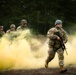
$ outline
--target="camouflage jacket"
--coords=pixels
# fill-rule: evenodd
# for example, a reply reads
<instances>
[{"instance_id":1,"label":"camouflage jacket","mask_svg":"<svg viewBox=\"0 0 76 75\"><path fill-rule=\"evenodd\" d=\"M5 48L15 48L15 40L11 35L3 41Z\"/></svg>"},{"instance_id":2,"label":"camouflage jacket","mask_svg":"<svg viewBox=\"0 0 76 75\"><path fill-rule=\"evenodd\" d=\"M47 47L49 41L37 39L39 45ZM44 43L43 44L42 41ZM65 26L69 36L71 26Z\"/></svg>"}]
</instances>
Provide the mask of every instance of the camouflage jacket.
<instances>
[{"instance_id":1,"label":"camouflage jacket","mask_svg":"<svg viewBox=\"0 0 76 75\"><path fill-rule=\"evenodd\" d=\"M7 33L11 33L16 32L14 31L16 30L12 31L10 29L5 32Z\"/></svg>"},{"instance_id":2,"label":"camouflage jacket","mask_svg":"<svg viewBox=\"0 0 76 75\"><path fill-rule=\"evenodd\" d=\"M11 41L12 40L18 36L17 32L14 30L13 31L9 29L9 30L6 31L7 35L8 33L8 37Z\"/></svg>"},{"instance_id":3,"label":"camouflage jacket","mask_svg":"<svg viewBox=\"0 0 76 75\"><path fill-rule=\"evenodd\" d=\"M54 45L54 40L56 42L55 47L59 47L60 45L60 41L59 40L55 40L58 36L53 33L58 32L59 32L62 38L64 43L66 43L68 40L67 32L62 28L58 28L54 27L50 29L49 29L47 33L47 37L49 38L49 45L52 46Z\"/></svg>"},{"instance_id":4,"label":"camouflage jacket","mask_svg":"<svg viewBox=\"0 0 76 75\"><path fill-rule=\"evenodd\" d=\"M1 37L6 33L4 31L0 31L0 37Z\"/></svg>"},{"instance_id":5,"label":"camouflage jacket","mask_svg":"<svg viewBox=\"0 0 76 75\"><path fill-rule=\"evenodd\" d=\"M26 27L19 26L18 28L17 26L17 30L26 30L28 28Z\"/></svg>"}]
</instances>

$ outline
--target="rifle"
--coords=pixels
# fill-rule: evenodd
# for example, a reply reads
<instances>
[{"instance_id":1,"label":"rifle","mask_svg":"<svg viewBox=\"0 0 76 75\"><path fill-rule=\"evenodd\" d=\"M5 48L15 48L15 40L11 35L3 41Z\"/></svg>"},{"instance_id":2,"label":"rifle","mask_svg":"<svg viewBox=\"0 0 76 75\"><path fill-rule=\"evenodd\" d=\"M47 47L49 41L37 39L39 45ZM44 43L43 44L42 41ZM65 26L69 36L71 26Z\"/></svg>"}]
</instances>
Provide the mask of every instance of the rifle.
<instances>
[{"instance_id":1,"label":"rifle","mask_svg":"<svg viewBox=\"0 0 76 75\"><path fill-rule=\"evenodd\" d=\"M57 35L60 39L60 45L59 49L61 46L62 50L65 50L67 55L68 55L67 50L66 52L66 47L61 36L59 32L56 32L53 34Z\"/></svg>"}]
</instances>

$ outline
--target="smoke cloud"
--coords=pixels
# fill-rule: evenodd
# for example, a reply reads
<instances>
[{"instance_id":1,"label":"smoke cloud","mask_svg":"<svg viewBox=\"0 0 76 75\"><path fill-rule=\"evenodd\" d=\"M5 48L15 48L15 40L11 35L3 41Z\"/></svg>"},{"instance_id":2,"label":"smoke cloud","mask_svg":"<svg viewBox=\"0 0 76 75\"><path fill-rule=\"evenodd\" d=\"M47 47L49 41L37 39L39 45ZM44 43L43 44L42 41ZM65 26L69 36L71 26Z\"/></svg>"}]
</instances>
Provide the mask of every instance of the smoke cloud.
<instances>
[{"instance_id":1,"label":"smoke cloud","mask_svg":"<svg viewBox=\"0 0 76 75\"><path fill-rule=\"evenodd\" d=\"M30 30L26 30L26 31L15 32L11 34L13 35L8 34L4 35L0 40L0 70L16 69L31 69L44 68L45 61L48 55L48 45L47 41L48 42L47 38L41 35L37 36L31 34ZM64 53L65 57L65 66L70 65L76 65L76 59L75 61L76 53L75 55L76 51L75 49L76 45L76 41L75 43L76 39L75 36L68 36L70 37L69 40L70 41L66 44L68 55L67 57L66 53ZM55 57L49 64L49 67L58 67L58 60L57 53Z\"/></svg>"}]
</instances>

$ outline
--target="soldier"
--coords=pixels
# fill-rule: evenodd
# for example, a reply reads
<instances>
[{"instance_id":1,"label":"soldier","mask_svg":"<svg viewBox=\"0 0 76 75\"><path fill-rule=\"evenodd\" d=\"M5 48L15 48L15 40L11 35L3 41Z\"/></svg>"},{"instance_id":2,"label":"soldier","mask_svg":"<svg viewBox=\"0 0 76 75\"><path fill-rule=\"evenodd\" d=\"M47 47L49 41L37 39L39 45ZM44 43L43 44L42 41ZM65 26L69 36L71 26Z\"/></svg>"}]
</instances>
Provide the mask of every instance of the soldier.
<instances>
[{"instance_id":1,"label":"soldier","mask_svg":"<svg viewBox=\"0 0 76 75\"><path fill-rule=\"evenodd\" d=\"M23 30L27 29L27 22L24 18L22 21L21 19L21 25L16 29L19 30Z\"/></svg>"},{"instance_id":2,"label":"soldier","mask_svg":"<svg viewBox=\"0 0 76 75\"><path fill-rule=\"evenodd\" d=\"M16 28L15 24L11 24L10 27L10 29L5 32L9 35L9 40L12 41L13 41L13 39L17 37Z\"/></svg>"},{"instance_id":3,"label":"soldier","mask_svg":"<svg viewBox=\"0 0 76 75\"><path fill-rule=\"evenodd\" d=\"M6 33L10 33L15 31L16 27L15 24L11 24L10 27L10 29L6 31Z\"/></svg>"},{"instance_id":4,"label":"soldier","mask_svg":"<svg viewBox=\"0 0 76 75\"><path fill-rule=\"evenodd\" d=\"M60 72L63 73L61 72L65 72L68 70L64 68L64 51L62 47L61 48L61 44L60 39L61 41L60 37L53 33L59 32L63 40L64 45L68 40L67 37L67 33L66 32L62 27L62 21L60 20L56 20L55 23L55 27L54 27L48 30L50 31L47 32L47 36L49 39L49 47L48 56L45 63L45 67L48 68L48 64L54 57L56 53L57 52L59 60Z\"/></svg>"},{"instance_id":5,"label":"soldier","mask_svg":"<svg viewBox=\"0 0 76 75\"><path fill-rule=\"evenodd\" d=\"M2 26L0 26L0 37L2 37L5 33L3 30L4 27Z\"/></svg>"}]
</instances>

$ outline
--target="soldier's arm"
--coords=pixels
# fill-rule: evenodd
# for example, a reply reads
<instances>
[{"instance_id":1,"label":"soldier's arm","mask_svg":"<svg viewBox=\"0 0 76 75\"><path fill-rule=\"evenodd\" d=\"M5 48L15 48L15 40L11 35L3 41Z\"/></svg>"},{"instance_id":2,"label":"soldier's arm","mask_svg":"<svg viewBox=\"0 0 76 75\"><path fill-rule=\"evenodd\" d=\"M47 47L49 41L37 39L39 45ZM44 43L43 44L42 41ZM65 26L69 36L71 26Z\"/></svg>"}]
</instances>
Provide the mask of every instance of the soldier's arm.
<instances>
[{"instance_id":1,"label":"soldier's arm","mask_svg":"<svg viewBox=\"0 0 76 75\"><path fill-rule=\"evenodd\" d=\"M64 31L63 41L65 44L68 40L68 35L66 31Z\"/></svg>"},{"instance_id":2,"label":"soldier's arm","mask_svg":"<svg viewBox=\"0 0 76 75\"><path fill-rule=\"evenodd\" d=\"M56 39L58 36L53 33L55 32L54 29L50 29L47 33L47 37L51 39Z\"/></svg>"},{"instance_id":3,"label":"soldier's arm","mask_svg":"<svg viewBox=\"0 0 76 75\"><path fill-rule=\"evenodd\" d=\"M18 28L17 26L17 31L21 30L20 25Z\"/></svg>"},{"instance_id":4,"label":"soldier's arm","mask_svg":"<svg viewBox=\"0 0 76 75\"><path fill-rule=\"evenodd\" d=\"M4 30L3 32L3 36L5 34Z\"/></svg>"},{"instance_id":5,"label":"soldier's arm","mask_svg":"<svg viewBox=\"0 0 76 75\"><path fill-rule=\"evenodd\" d=\"M10 30L7 30L6 33L10 33Z\"/></svg>"}]
</instances>

